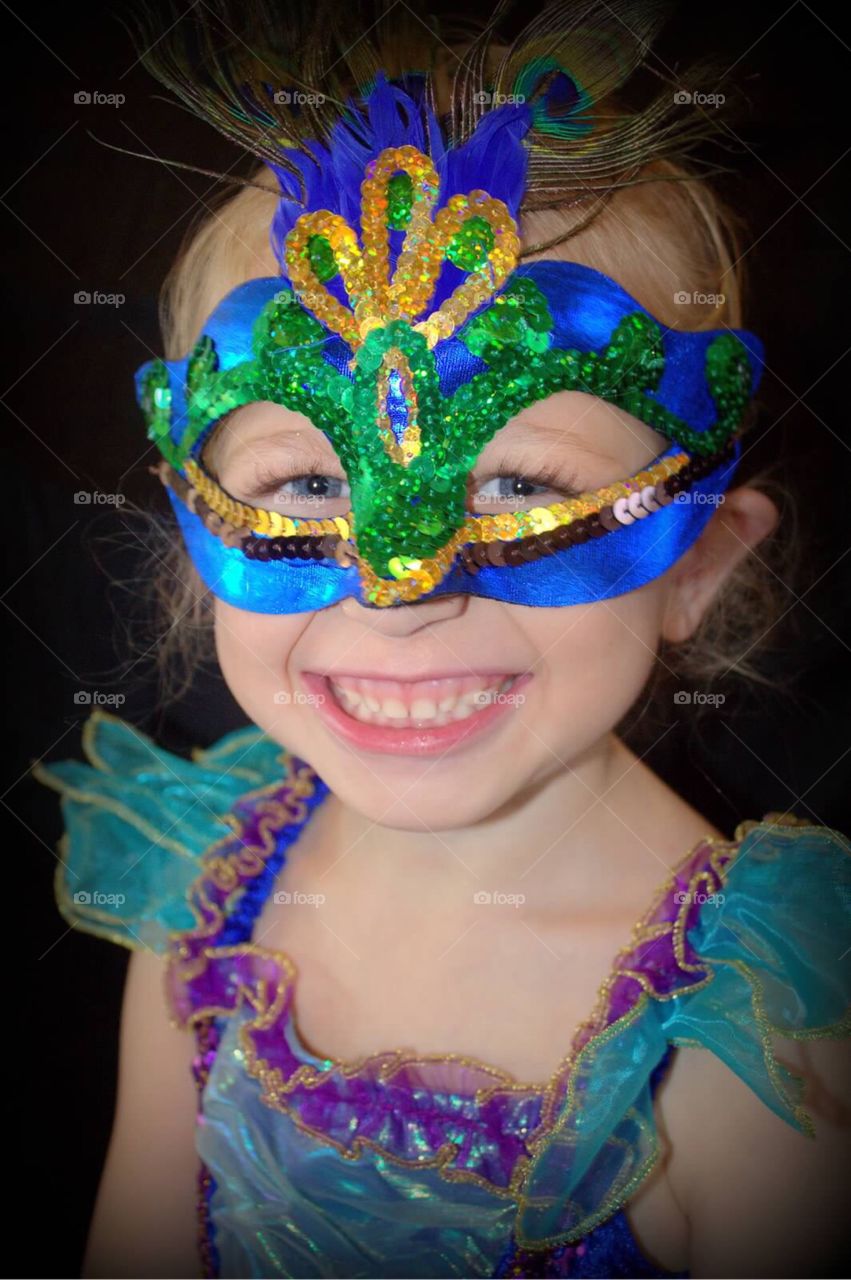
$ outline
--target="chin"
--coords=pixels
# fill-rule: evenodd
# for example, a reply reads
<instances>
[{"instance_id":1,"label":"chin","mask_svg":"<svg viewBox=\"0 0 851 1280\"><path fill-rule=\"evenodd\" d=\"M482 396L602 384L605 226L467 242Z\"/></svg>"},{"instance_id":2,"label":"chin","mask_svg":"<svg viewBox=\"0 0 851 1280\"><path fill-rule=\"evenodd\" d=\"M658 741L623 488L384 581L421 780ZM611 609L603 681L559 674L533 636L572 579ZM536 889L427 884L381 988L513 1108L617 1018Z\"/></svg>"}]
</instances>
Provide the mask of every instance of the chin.
<instances>
[{"instance_id":1,"label":"chin","mask_svg":"<svg viewBox=\"0 0 851 1280\"><path fill-rule=\"evenodd\" d=\"M471 827L488 818L508 800L503 779L497 773L482 779L475 788L460 786L457 763L445 769L435 768L431 762L407 763L402 767L391 769L383 767L376 778L375 771L354 760L328 760L323 774L318 756L311 764L341 802L378 826L401 831L441 833Z\"/></svg>"}]
</instances>

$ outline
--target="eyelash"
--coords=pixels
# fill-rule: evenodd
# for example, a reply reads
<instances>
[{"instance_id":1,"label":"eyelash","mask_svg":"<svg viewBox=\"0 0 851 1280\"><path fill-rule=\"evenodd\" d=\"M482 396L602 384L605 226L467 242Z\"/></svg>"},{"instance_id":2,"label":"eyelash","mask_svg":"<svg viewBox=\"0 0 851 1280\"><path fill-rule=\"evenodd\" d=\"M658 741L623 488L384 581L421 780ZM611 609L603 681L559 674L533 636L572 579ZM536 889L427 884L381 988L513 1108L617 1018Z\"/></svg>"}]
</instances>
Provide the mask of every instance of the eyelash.
<instances>
[{"instance_id":1,"label":"eyelash","mask_svg":"<svg viewBox=\"0 0 851 1280\"><path fill-rule=\"evenodd\" d=\"M346 480L345 474L339 475L323 469L328 466L328 458L308 457L301 466L292 469L289 474L282 474L279 470L270 468L260 473L255 480L245 501L256 501L260 498L272 495L284 485L300 478L317 475L339 480Z\"/></svg>"},{"instance_id":2,"label":"eyelash","mask_svg":"<svg viewBox=\"0 0 851 1280\"><path fill-rule=\"evenodd\" d=\"M546 486L567 496L575 496L581 492L577 485L577 477L575 473L566 474L563 468L556 463L539 462L525 470L522 464L503 459L493 467L487 480L503 478L519 478L535 486ZM269 469L258 476L245 500L256 501L260 498L274 493L284 485L309 476L317 475L343 481L347 478L322 469L328 465L327 458L314 457L306 460L298 470L294 469L288 474L282 474L278 469ZM486 483L480 479L479 484Z\"/></svg>"},{"instance_id":3,"label":"eyelash","mask_svg":"<svg viewBox=\"0 0 851 1280\"><path fill-rule=\"evenodd\" d=\"M528 471L517 465L501 465L496 468L493 478L511 476L517 476L533 484L540 485L549 485L555 489L563 490L567 492L576 493L580 491L575 487L577 478L574 472L566 475L564 469L557 464L540 463L536 469L530 467Z\"/></svg>"},{"instance_id":4,"label":"eyelash","mask_svg":"<svg viewBox=\"0 0 851 1280\"><path fill-rule=\"evenodd\" d=\"M516 477L536 486L544 486L560 493L565 497L574 497L583 492L577 483L578 478L576 472L568 472L564 466L555 462L537 461L530 459L527 464L521 459L513 459L503 456L491 467L489 475L477 483L482 484L492 479Z\"/></svg>"}]
</instances>

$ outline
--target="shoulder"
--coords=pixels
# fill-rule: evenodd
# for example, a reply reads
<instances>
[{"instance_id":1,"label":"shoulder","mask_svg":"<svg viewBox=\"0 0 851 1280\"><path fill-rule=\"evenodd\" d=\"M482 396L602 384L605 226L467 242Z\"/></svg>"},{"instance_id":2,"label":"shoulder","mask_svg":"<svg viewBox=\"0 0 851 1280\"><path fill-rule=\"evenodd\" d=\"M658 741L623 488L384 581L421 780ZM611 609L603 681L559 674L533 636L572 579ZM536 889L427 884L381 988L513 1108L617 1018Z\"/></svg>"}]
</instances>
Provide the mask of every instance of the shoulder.
<instances>
[{"instance_id":1,"label":"shoulder","mask_svg":"<svg viewBox=\"0 0 851 1280\"><path fill-rule=\"evenodd\" d=\"M33 777L60 793L65 827L55 881L56 907L71 926L132 948L166 949L170 932L193 925L186 892L201 871L204 853L234 832L233 811L239 800L285 779L290 757L253 726L227 735L209 749L195 749L190 760L161 748L151 738L120 718L97 711L83 725L83 749L87 759L34 764Z\"/></svg>"},{"instance_id":2,"label":"shoulder","mask_svg":"<svg viewBox=\"0 0 851 1280\"><path fill-rule=\"evenodd\" d=\"M840 832L770 814L764 821L743 823L737 831L734 856L721 873L716 893L701 906L686 936L710 974L710 980L674 1005L668 1027L678 1051L656 1101L659 1125L669 1137L671 1152L668 1174L672 1190L691 1222L690 1265L692 1276L795 1275L828 1273L842 1255L851 1147L851 1045L848 1006L851 989L847 952L851 944L851 849Z\"/></svg>"},{"instance_id":3,"label":"shoulder","mask_svg":"<svg viewBox=\"0 0 851 1280\"><path fill-rule=\"evenodd\" d=\"M846 1247L849 1174L851 1170L851 1040L801 1043L775 1040L777 1058L800 1074L806 1085L804 1096L814 1133L803 1133L776 1115L721 1058L703 1049L684 1047L675 1052L671 1070L656 1099L659 1127L667 1137L670 1154L666 1172L673 1194L689 1221L689 1266L692 1277L757 1275L790 1276L831 1274Z\"/></svg>"}]
</instances>

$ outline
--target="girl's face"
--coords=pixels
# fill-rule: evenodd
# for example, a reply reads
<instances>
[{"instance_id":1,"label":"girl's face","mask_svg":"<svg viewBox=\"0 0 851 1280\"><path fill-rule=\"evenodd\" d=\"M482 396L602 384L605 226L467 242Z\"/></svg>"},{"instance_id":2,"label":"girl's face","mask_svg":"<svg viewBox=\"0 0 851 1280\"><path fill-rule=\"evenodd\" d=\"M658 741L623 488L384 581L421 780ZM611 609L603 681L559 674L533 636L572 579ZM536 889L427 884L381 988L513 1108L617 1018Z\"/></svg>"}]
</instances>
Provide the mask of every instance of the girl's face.
<instances>
[{"instance_id":1,"label":"girl's face","mask_svg":"<svg viewBox=\"0 0 851 1280\"><path fill-rule=\"evenodd\" d=\"M492 813L512 795L555 774L599 743L635 702L653 666L676 566L669 573L630 593L588 605L549 608L512 605L461 593L385 608L365 608L352 597L317 612L278 616L253 613L215 601L216 644L223 675L244 712L266 733L309 763L340 799L377 823L408 829L439 829L470 825ZM563 391L526 408L497 433L481 454L470 484L470 509L483 514L539 506L615 482L649 464L668 444L655 430L608 403L582 393ZM207 449L206 461L225 489L246 502L307 518L342 515L350 508L345 474L325 436L300 414L264 401L240 408L221 424Z\"/></svg>"}]
</instances>

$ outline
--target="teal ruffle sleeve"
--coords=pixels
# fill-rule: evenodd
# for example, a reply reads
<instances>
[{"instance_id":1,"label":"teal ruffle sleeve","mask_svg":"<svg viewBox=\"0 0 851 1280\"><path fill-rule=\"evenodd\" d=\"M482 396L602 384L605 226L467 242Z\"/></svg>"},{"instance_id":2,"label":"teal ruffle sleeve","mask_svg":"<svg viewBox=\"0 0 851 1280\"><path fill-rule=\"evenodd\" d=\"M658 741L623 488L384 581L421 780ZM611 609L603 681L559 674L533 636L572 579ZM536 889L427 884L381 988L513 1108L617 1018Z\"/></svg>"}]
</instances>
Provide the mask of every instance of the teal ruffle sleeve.
<instances>
[{"instance_id":1,"label":"teal ruffle sleeve","mask_svg":"<svg viewBox=\"0 0 851 1280\"><path fill-rule=\"evenodd\" d=\"M71 926L132 948L146 947L164 953L171 931L190 928L194 922L186 892L200 872L200 857L215 842L234 833L229 809L244 794L280 782L287 773L283 749L254 726L229 733L208 749L196 749L189 760L159 748L151 738L118 717L96 710L83 725L83 748L89 763L73 760L32 766L35 778L60 792L65 827L55 879L55 896L60 913Z\"/></svg>"},{"instance_id":2,"label":"teal ruffle sleeve","mask_svg":"<svg viewBox=\"0 0 851 1280\"><path fill-rule=\"evenodd\" d=\"M661 1023L672 1043L699 1044L726 1062L776 1114L806 1132L813 1132L809 1117L800 1105L803 1082L774 1059L770 1038L813 1039L851 1033L848 1010L851 988L851 845L840 833L818 826L781 826L758 824L749 831L728 874L723 905L705 911L688 937L698 954L713 970L713 980L688 998L673 1003Z\"/></svg>"},{"instance_id":3,"label":"teal ruffle sleeve","mask_svg":"<svg viewBox=\"0 0 851 1280\"><path fill-rule=\"evenodd\" d=\"M734 858L690 887L706 896L697 920L686 928L689 906L673 922L673 943L683 963L679 990L646 987L629 1011L580 1049L559 1114L536 1151L521 1196L517 1237L524 1246L581 1237L625 1203L646 1177L660 1155L649 1077L670 1044L705 1048L721 1059L776 1114L803 1133L813 1134L813 1124L802 1104L805 1082L775 1059L773 1035L799 1040L851 1035L851 844L838 832L821 826L767 820L739 825Z\"/></svg>"}]
</instances>

